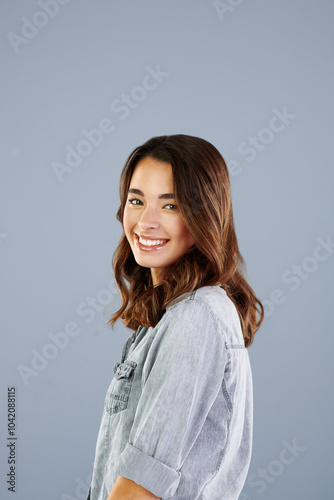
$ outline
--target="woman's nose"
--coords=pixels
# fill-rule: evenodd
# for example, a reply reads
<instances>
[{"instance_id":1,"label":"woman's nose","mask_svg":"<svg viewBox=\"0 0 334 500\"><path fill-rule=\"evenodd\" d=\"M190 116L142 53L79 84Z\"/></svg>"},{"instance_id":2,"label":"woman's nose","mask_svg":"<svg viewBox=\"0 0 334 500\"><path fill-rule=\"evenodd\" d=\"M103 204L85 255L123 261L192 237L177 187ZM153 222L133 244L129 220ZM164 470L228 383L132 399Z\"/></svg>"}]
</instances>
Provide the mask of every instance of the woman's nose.
<instances>
[{"instance_id":1,"label":"woman's nose","mask_svg":"<svg viewBox=\"0 0 334 500\"><path fill-rule=\"evenodd\" d=\"M150 229L154 229L158 228L160 224L159 219L158 211L153 207L147 207L143 212L140 219L139 223L140 227L144 230Z\"/></svg>"}]
</instances>

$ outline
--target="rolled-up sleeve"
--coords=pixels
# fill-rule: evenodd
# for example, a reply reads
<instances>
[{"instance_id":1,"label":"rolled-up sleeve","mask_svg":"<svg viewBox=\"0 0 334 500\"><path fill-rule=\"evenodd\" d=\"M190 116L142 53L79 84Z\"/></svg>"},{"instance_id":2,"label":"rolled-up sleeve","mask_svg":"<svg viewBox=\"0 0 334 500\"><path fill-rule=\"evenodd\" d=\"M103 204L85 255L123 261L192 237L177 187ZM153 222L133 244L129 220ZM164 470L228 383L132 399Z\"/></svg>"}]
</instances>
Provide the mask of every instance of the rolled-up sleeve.
<instances>
[{"instance_id":1,"label":"rolled-up sleeve","mask_svg":"<svg viewBox=\"0 0 334 500\"><path fill-rule=\"evenodd\" d=\"M206 303L195 299L190 299L175 305L168 309L157 331L145 361L142 374L142 389L128 443L120 456L118 473L138 483L160 498L166 499L172 497L179 484L181 467L199 436L209 412L222 386L227 358L224 335L216 318Z\"/></svg>"}]
</instances>

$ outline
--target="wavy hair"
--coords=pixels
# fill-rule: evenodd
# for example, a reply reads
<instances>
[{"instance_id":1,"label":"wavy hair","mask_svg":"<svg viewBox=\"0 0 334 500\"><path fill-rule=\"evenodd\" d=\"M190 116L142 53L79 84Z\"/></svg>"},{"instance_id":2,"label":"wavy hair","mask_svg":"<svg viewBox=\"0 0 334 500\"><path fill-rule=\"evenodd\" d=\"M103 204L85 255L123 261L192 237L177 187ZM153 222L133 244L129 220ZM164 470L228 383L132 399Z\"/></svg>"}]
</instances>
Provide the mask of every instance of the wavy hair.
<instances>
[{"instance_id":1,"label":"wavy hair","mask_svg":"<svg viewBox=\"0 0 334 500\"><path fill-rule=\"evenodd\" d=\"M120 195L121 203L117 213L117 218L122 224L125 205L132 175L137 164L144 158L149 157L160 162L169 163L172 167L175 196L185 223L195 242L176 262L164 269L159 286L153 286L150 269L142 267L136 263L130 246L124 232L113 257L113 264L115 279L120 290L122 299L122 306L107 322L113 326L120 317L126 326L134 330L141 326L156 326L163 314L168 304L185 294L204 286L220 285L235 304L240 320L246 347L250 345L255 334L262 322L264 314L263 306L246 280L244 261L239 251L233 218L230 184L227 166L220 152L209 141L199 138L182 134L154 137L135 149L128 158L122 172L120 182Z\"/></svg>"}]
</instances>

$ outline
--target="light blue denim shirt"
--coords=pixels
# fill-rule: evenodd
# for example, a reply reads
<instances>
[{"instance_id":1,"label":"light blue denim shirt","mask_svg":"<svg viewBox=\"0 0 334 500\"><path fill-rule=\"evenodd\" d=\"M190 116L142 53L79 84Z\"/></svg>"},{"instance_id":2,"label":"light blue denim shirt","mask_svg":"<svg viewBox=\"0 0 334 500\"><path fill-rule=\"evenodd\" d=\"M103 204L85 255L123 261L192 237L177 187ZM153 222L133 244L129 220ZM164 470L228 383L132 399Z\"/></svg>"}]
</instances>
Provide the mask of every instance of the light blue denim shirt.
<instances>
[{"instance_id":1,"label":"light blue denim shirt","mask_svg":"<svg viewBox=\"0 0 334 500\"><path fill-rule=\"evenodd\" d=\"M236 500L244 484L250 461L252 441L252 379L248 353L245 347L239 319L235 306L220 286L200 288L168 306L165 313L155 328L138 328L136 336L130 337L125 345L121 361L114 366L114 377L107 391L101 425L97 441L94 468L90 491L90 500L106 500L118 476L121 475L136 482L163 500Z\"/></svg>"}]
</instances>

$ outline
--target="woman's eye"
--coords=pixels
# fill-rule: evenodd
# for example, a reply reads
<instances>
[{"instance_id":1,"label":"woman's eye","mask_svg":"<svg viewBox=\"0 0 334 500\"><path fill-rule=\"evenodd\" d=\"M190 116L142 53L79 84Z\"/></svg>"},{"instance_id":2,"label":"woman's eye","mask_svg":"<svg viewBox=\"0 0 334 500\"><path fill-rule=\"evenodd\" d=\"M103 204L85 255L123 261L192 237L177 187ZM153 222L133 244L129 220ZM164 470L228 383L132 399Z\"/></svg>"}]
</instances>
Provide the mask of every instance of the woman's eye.
<instances>
[{"instance_id":1,"label":"woman's eye","mask_svg":"<svg viewBox=\"0 0 334 500\"><path fill-rule=\"evenodd\" d=\"M130 198L129 200L128 198L128 203L135 206L139 206L143 205L143 202L140 200L136 198ZM167 204L163 207L169 210L176 210L178 207L174 204Z\"/></svg>"},{"instance_id":2,"label":"woman's eye","mask_svg":"<svg viewBox=\"0 0 334 500\"><path fill-rule=\"evenodd\" d=\"M129 199L128 202L133 205L140 205L142 203L139 199L131 198L133 199Z\"/></svg>"}]
</instances>

